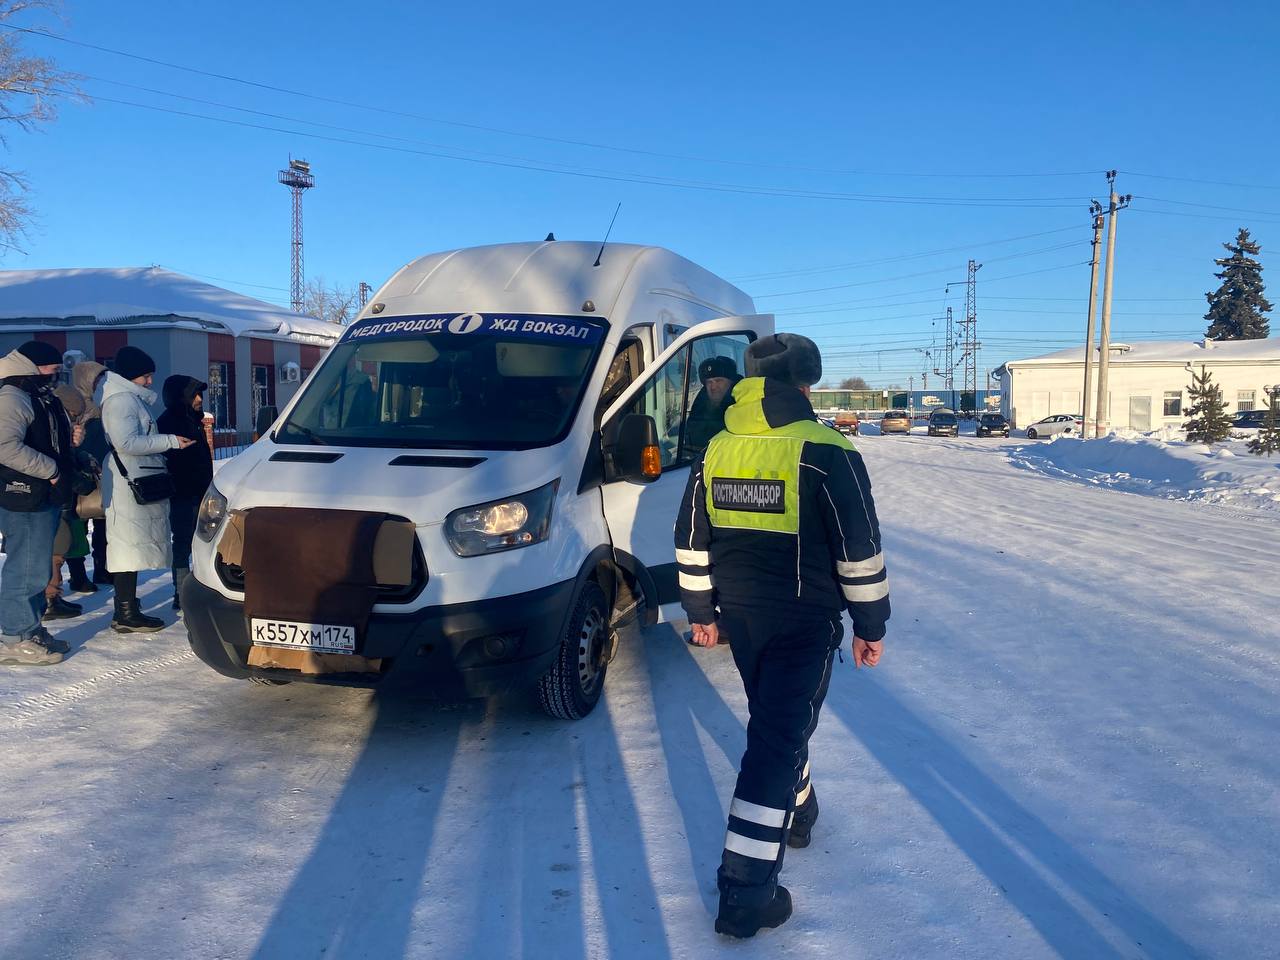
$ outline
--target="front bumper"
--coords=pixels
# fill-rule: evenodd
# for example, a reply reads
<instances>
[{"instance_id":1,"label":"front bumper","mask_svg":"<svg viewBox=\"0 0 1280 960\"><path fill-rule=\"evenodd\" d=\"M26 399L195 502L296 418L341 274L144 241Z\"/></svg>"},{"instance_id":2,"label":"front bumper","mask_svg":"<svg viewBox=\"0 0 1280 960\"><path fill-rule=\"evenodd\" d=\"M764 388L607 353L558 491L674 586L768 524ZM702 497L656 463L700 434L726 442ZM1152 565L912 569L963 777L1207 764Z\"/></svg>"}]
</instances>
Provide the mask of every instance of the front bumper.
<instances>
[{"instance_id":1,"label":"front bumper","mask_svg":"<svg viewBox=\"0 0 1280 960\"><path fill-rule=\"evenodd\" d=\"M251 644L243 603L226 597L189 576L180 592L191 648L202 661L225 676L240 679L255 677L350 686L408 686L445 698L489 696L531 684L549 669L556 656L576 585L570 581L518 595L399 614L372 614L365 636L357 641L357 655L381 660L380 672L305 674L292 670L258 668L247 665Z\"/></svg>"}]
</instances>

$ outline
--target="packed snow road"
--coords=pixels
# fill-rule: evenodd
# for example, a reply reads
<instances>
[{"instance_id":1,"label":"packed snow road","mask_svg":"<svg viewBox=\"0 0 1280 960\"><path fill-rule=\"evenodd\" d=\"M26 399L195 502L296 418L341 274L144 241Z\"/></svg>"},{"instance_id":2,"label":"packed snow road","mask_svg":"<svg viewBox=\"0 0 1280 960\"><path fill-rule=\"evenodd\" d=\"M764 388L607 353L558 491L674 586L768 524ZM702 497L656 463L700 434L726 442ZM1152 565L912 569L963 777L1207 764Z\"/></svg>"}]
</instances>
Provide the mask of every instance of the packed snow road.
<instances>
[{"instance_id":1,"label":"packed snow road","mask_svg":"<svg viewBox=\"0 0 1280 960\"><path fill-rule=\"evenodd\" d=\"M85 617L63 631L76 650L61 667L1 673L0 956L18 958L769 957L1275 957L1280 936L1280 590L1280 516L1099 490L1014 468L1004 458L1009 441L863 437L881 514L895 606L883 663L874 673L839 664L811 756L823 810L811 848L789 852L783 876L798 904L793 921L748 943L721 942L712 931L715 873L737 761L744 743L744 702L728 650L694 651L666 626L629 637L610 673L605 703L583 723L549 721L527 697L455 706L303 684L269 688L221 679L190 656L180 626L143 641L110 635L108 596L88 600ZM168 602L167 575L141 588L155 609Z\"/></svg>"}]
</instances>

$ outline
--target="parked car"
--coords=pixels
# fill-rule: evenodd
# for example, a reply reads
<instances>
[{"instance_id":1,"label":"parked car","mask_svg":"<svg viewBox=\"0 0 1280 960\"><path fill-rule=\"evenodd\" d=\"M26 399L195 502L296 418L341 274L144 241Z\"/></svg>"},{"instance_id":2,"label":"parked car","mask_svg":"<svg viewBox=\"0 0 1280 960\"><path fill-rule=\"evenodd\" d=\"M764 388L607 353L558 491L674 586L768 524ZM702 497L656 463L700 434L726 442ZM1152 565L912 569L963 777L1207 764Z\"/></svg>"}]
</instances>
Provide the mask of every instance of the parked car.
<instances>
[{"instance_id":1,"label":"parked car","mask_svg":"<svg viewBox=\"0 0 1280 960\"><path fill-rule=\"evenodd\" d=\"M1232 429L1250 433L1261 429L1265 418L1268 412L1266 408L1238 412L1233 416Z\"/></svg>"},{"instance_id":2,"label":"parked car","mask_svg":"<svg viewBox=\"0 0 1280 960\"><path fill-rule=\"evenodd\" d=\"M1081 415L1051 415L1028 426L1026 433L1027 439L1034 439L1051 436L1061 433L1070 433L1081 434L1083 426L1083 421Z\"/></svg>"},{"instance_id":3,"label":"parked car","mask_svg":"<svg viewBox=\"0 0 1280 960\"><path fill-rule=\"evenodd\" d=\"M912 420L907 410L895 409L887 412L881 420L880 427L882 434L895 433L909 434L912 426Z\"/></svg>"},{"instance_id":4,"label":"parked car","mask_svg":"<svg viewBox=\"0 0 1280 960\"><path fill-rule=\"evenodd\" d=\"M834 420L835 428L840 432L847 435L856 436L859 434L859 419L857 413L852 411L841 411L836 413Z\"/></svg>"},{"instance_id":5,"label":"parked car","mask_svg":"<svg viewBox=\"0 0 1280 960\"><path fill-rule=\"evenodd\" d=\"M956 414L935 412L929 417L928 430L928 436L945 436L958 437L959 427L959 419Z\"/></svg>"},{"instance_id":6,"label":"parked car","mask_svg":"<svg viewBox=\"0 0 1280 960\"><path fill-rule=\"evenodd\" d=\"M996 413L983 413L978 420L976 435L979 437L999 435L1005 437L1010 436L1010 423L1003 415Z\"/></svg>"}]
</instances>

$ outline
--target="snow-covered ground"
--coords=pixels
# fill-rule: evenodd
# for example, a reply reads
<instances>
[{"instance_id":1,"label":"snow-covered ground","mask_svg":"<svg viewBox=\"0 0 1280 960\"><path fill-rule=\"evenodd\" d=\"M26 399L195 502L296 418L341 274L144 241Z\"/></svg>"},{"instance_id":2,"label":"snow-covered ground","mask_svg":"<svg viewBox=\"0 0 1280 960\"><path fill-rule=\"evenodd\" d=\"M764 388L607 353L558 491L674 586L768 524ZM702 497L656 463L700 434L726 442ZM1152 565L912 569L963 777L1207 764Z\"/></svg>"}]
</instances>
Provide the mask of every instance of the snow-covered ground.
<instances>
[{"instance_id":1,"label":"snow-covered ground","mask_svg":"<svg viewBox=\"0 0 1280 960\"><path fill-rule=\"evenodd\" d=\"M0 672L0 917L0 956L18 958L249 958L542 957L1091 958L1265 957L1280 954L1280 590L1280 512L1220 510L1098 487L1011 466L1006 455L1023 441L868 436L857 441L869 461L886 535L895 609L883 664L873 672L838 665L812 754L823 811L810 849L789 852L783 878L796 896L795 919L747 944L721 941L712 931L715 868L744 731L744 702L728 650L693 651L667 626L630 636L611 672L605 704L583 723L545 720L526 696L458 706L303 684L269 688L222 679L191 658L179 627L142 641L110 635L106 594L89 600L85 617L65 630L76 651L61 667ZM158 611L170 596L167 574L144 583L144 598Z\"/></svg>"},{"instance_id":2,"label":"snow-covered ground","mask_svg":"<svg viewBox=\"0 0 1280 960\"><path fill-rule=\"evenodd\" d=\"M1026 443L1010 455L1016 465L1061 477L1132 492L1168 498L1220 504L1251 509L1280 510L1280 455L1254 456L1240 437L1212 446L1188 443L1180 430L1154 434L1122 433L1085 441L1061 436L1042 443Z\"/></svg>"}]
</instances>

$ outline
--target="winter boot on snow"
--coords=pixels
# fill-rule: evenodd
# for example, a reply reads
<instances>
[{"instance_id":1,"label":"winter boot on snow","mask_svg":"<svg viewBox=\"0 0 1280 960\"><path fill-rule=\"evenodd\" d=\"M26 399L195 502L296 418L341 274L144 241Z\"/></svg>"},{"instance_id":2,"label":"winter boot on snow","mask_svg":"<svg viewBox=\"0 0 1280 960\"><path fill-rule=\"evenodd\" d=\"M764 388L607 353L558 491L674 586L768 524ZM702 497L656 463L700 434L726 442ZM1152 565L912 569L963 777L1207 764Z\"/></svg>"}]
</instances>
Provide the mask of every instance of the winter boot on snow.
<instances>
[{"instance_id":1,"label":"winter boot on snow","mask_svg":"<svg viewBox=\"0 0 1280 960\"><path fill-rule=\"evenodd\" d=\"M191 571L186 568L172 568L172 574L174 589L174 594L172 602L172 608L176 611L181 611L180 589L182 584Z\"/></svg>"},{"instance_id":2,"label":"winter boot on snow","mask_svg":"<svg viewBox=\"0 0 1280 960\"><path fill-rule=\"evenodd\" d=\"M28 639L12 639L7 642L0 642L0 665L8 666L13 665L36 666L52 665L63 661L63 654L49 649L35 637Z\"/></svg>"},{"instance_id":3,"label":"winter boot on snow","mask_svg":"<svg viewBox=\"0 0 1280 960\"><path fill-rule=\"evenodd\" d=\"M819 808L815 793L810 784L806 800L795 809L791 827L787 839L787 845L792 848L804 848L810 845L812 831L818 816Z\"/></svg>"},{"instance_id":4,"label":"winter boot on snow","mask_svg":"<svg viewBox=\"0 0 1280 960\"><path fill-rule=\"evenodd\" d=\"M111 626L113 631L124 634L131 633L151 633L162 629L165 625L161 619L148 616L141 612L138 599L121 601L117 600Z\"/></svg>"},{"instance_id":5,"label":"winter boot on snow","mask_svg":"<svg viewBox=\"0 0 1280 960\"><path fill-rule=\"evenodd\" d=\"M729 887L721 892L718 916L715 922L715 932L739 939L751 938L763 928L776 928L786 922L792 914L792 902L788 889L777 885L772 899L761 906L741 902L746 888Z\"/></svg>"},{"instance_id":6,"label":"winter boot on snow","mask_svg":"<svg viewBox=\"0 0 1280 960\"><path fill-rule=\"evenodd\" d=\"M66 560L70 578L70 588L73 592L83 594L90 594L98 592L98 587L88 576L83 558Z\"/></svg>"},{"instance_id":7,"label":"winter boot on snow","mask_svg":"<svg viewBox=\"0 0 1280 960\"><path fill-rule=\"evenodd\" d=\"M54 596L48 600L46 610L42 617L43 621L53 621L78 617L83 613L83 608L79 605L65 601L59 596Z\"/></svg>"}]
</instances>

